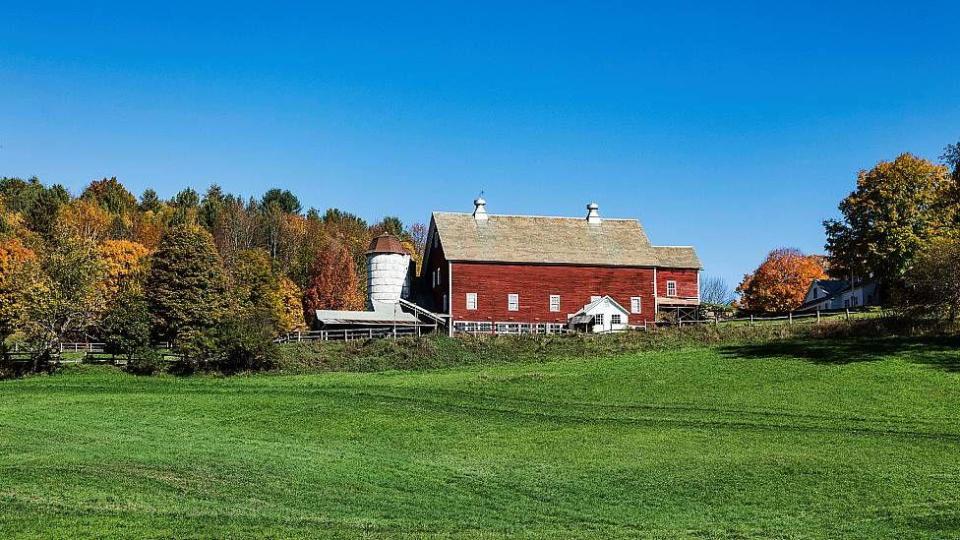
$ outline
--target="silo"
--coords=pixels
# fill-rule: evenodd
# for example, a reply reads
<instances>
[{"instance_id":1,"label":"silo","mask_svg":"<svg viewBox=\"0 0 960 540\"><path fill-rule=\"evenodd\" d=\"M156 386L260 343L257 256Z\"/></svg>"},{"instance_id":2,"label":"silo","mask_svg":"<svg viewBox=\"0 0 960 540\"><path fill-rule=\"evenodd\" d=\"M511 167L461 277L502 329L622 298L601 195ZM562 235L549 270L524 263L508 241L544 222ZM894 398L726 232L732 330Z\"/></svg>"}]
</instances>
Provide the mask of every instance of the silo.
<instances>
[{"instance_id":1,"label":"silo","mask_svg":"<svg viewBox=\"0 0 960 540\"><path fill-rule=\"evenodd\" d=\"M374 309L374 303L394 304L409 293L409 282L408 273L410 266L410 256L403 248L399 239L389 233L385 233L372 240L367 253L368 309Z\"/></svg>"}]
</instances>

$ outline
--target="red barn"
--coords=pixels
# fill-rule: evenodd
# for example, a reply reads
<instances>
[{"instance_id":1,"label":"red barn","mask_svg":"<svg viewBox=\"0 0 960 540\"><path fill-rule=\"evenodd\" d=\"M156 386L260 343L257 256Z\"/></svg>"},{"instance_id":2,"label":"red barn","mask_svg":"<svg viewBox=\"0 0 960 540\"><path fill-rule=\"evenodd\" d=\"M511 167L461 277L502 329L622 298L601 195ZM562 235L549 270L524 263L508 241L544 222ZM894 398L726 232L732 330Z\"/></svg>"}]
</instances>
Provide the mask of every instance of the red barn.
<instances>
[{"instance_id":1,"label":"red barn","mask_svg":"<svg viewBox=\"0 0 960 540\"><path fill-rule=\"evenodd\" d=\"M699 259L692 247L653 246L640 223L634 219L602 219L595 204L588 205L588 216L578 218L502 215L487 214L484 199L476 199L474 213L435 212L430 222L420 281L421 301L431 304L433 311L449 315L451 331L517 331L522 324L529 331L555 331L568 325L573 317L584 318L585 310L599 309L601 303L608 312L605 325L596 329L644 325L656 320L658 312L671 310L679 313L699 305ZM604 314L594 315L603 323Z\"/></svg>"}]
</instances>

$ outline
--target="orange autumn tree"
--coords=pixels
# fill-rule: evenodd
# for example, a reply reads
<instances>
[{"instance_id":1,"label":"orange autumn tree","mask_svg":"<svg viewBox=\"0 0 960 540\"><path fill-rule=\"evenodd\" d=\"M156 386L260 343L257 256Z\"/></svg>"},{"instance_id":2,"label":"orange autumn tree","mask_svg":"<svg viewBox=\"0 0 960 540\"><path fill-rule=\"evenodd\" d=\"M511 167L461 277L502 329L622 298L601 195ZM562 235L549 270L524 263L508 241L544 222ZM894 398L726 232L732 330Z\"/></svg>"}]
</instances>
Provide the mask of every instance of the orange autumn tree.
<instances>
[{"instance_id":1,"label":"orange autumn tree","mask_svg":"<svg viewBox=\"0 0 960 540\"><path fill-rule=\"evenodd\" d=\"M797 249L781 248L771 252L760 266L751 274L747 274L737 289L740 296L738 306L745 311L754 312L785 312L794 310L802 304L806 293L812 281L826 277L823 257L805 255Z\"/></svg>"}]
</instances>

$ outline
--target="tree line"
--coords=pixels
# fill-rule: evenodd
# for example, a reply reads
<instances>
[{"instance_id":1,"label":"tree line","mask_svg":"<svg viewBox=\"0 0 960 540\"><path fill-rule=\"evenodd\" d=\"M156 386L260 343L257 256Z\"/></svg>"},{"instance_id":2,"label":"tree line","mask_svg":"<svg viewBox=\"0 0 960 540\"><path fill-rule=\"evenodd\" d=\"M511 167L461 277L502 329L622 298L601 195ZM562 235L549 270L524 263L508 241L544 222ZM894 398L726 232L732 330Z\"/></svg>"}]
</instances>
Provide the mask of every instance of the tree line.
<instances>
[{"instance_id":1,"label":"tree line","mask_svg":"<svg viewBox=\"0 0 960 540\"><path fill-rule=\"evenodd\" d=\"M851 281L855 279L877 282L884 305L916 314L954 319L960 314L960 167L960 142L947 146L937 162L905 152L891 161L881 161L871 169L859 172L854 190L839 203L840 218L825 220L826 256L806 255L795 249L775 249L754 272L745 276L737 290L740 296L736 306L749 312L781 312L793 310L801 305L812 280L829 277Z\"/></svg>"},{"instance_id":2,"label":"tree line","mask_svg":"<svg viewBox=\"0 0 960 540\"><path fill-rule=\"evenodd\" d=\"M241 362L229 357L232 346L243 346L248 353L279 333L305 328L314 309L363 309L366 295L365 252L373 236L387 232L398 236L405 248L418 263L427 230L422 224L404 225L396 216L371 224L357 216L337 209L304 211L298 198L288 190L271 189L258 198L243 198L211 185L202 195L188 187L166 201L150 188L137 197L115 178L96 179L75 196L61 185L45 185L38 179L0 178L0 343L21 342L33 351L51 351L64 341L104 341L117 352L140 358L158 342L168 342L172 348L200 362L214 357L221 362Z\"/></svg>"}]
</instances>

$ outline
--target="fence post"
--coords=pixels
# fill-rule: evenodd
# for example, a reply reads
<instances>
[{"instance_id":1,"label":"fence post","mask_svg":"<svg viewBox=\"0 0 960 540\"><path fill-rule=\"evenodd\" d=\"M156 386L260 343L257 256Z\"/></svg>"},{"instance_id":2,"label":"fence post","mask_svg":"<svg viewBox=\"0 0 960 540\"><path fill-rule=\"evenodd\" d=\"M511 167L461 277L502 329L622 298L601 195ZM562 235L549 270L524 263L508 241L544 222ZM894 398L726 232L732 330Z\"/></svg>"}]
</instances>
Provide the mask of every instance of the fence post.
<instances>
[{"instance_id":1,"label":"fence post","mask_svg":"<svg viewBox=\"0 0 960 540\"><path fill-rule=\"evenodd\" d=\"M750 316L750 324L753 325L754 323L754 316L752 313Z\"/></svg>"},{"instance_id":2,"label":"fence post","mask_svg":"<svg viewBox=\"0 0 960 540\"><path fill-rule=\"evenodd\" d=\"M818 309L816 313L817 320L817 324L820 324L821 322L821 313L819 309Z\"/></svg>"},{"instance_id":3,"label":"fence post","mask_svg":"<svg viewBox=\"0 0 960 540\"><path fill-rule=\"evenodd\" d=\"M789 324L793 325L793 313L791 310L788 315Z\"/></svg>"},{"instance_id":4,"label":"fence post","mask_svg":"<svg viewBox=\"0 0 960 540\"><path fill-rule=\"evenodd\" d=\"M850 321L850 309L848 308L847 307L845 311L846 315L846 320Z\"/></svg>"}]
</instances>

